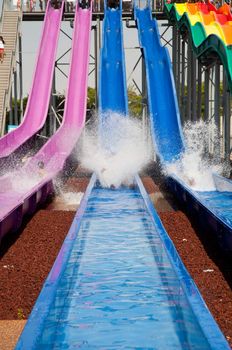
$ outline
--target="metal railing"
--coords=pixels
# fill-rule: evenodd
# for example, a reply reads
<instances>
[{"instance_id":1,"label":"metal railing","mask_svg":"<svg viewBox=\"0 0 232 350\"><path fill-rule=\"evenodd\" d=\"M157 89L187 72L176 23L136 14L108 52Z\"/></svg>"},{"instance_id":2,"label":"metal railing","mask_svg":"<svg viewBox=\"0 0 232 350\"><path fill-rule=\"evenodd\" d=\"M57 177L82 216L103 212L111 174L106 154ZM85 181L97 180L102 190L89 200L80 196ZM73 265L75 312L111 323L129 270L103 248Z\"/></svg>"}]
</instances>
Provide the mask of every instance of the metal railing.
<instances>
[{"instance_id":1,"label":"metal railing","mask_svg":"<svg viewBox=\"0 0 232 350\"><path fill-rule=\"evenodd\" d=\"M47 0L28 0L27 2L20 5L22 8L23 12L44 12L45 8L46 8ZM150 5L153 11L159 12L163 12L164 2L164 0L137 0L137 3L138 1L140 9L142 6L142 8ZM102 0L93 0L93 13L100 12L104 12L104 1ZM129 12L133 11L134 1L132 0L122 0L122 11L125 12ZM70 13L75 12L76 0L66 0L65 3L65 12L66 12ZM15 6L14 10L17 10L17 6Z\"/></svg>"}]
</instances>

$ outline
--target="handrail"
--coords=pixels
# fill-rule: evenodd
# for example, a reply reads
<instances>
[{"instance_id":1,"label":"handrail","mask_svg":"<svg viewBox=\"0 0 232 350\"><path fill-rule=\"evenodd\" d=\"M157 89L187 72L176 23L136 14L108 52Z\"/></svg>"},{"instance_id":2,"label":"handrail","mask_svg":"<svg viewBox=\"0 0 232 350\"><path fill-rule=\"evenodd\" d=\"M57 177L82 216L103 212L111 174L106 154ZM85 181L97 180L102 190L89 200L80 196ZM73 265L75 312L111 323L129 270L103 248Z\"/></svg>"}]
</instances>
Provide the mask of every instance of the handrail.
<instances>
[{"instance_id":1,"label":"handrail","mask_svg":"<svg viewBox=\"0 0 232 350\"><path fill-rule=\"evenodd\" d=\"M8 77L8 80L7 87L5 90L3 102L3 110L1 128L0 132L1 130L0 136L3 136L5 132L6 118L6 111L9 104L10 95L9 91L11 86L11 73L14 68L14 62L16 58L16 49L15 49L11 51L11 52L10 73ZM16 31L15 43L17 42L17 38L19 27L20 19L19 21L20 16L18 16L17 26Z\"/></svg>"},{"instance_id":2,"label":"handrail","mask_svg":"<svg viewBox=\"0 0 232 350\"><path fill-rule=\"evenodd\" d=\"M161 12L163 12L163 9L165 1L163 0L136 0L140 5L143 8L150 4L152 11ZM93 12L94 13L100 13L104 11L104 0L93 0L93 6L92 4ZM134 2L134 0L123 0L122 3L122 12L133 12ZM27 13L36 12L34 13L44 12L44 8L40 9L38 7L32 10L27 6L22 4L21 6L23 11L23 12ZM69 12L74 13L75 9L75 5L74 4L71 8L69 0L65 0L65 11L69 13Z\"/></svg>"}]
</instances>

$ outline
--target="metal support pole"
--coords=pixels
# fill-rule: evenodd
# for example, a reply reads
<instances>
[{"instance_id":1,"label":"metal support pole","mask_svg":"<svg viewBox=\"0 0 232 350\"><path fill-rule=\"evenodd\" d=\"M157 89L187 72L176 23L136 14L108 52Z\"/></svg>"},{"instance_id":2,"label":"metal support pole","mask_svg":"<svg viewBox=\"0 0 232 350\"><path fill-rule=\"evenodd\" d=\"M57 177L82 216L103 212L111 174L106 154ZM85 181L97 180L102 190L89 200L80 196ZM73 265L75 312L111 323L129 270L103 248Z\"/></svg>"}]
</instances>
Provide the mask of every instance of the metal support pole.
<instances>
[{"instance_id":1,"label":"metal support pole","mask_svg":"<svg viewBox=\"0 0 232 350\"><path fill-rule=\"evenodd\" d=\"M181 110L181 114L182 124L185 120L186 116L185 99L185 42L183 39L182 44L182 59L181 66L182 64L181 75L181 106L180 104Z\"/></svg>"},{"instance_id":2,"label":"metal support pole","mask_svg":"<svg viewBox=\"0 0 232 350\"><path fill-rule=\"evenodd\" d=\"M187 56L187 92L187 120L191 120L191 100L192 95L191 90L192 90L191 87L191 63L192 51L190 38L188 38Z\"/></svg>"},{"instance_id":3,"label":"metal support pole","mask_svg":"<svg viewBox=\"0 0 232 350\"><path fill-rule=\"evenodd\" d=\"M53 75L52 88L51 100L51 104L55 112L56 110L56 76L55 78L56 73L56 69L55 67ZM55 133L56 129L56 120L53 115L53 113L50 113L50 119L49 134L51 135Z\"/></svg>"},{"instance_id":4,"label":"metal support pole","mask_svg":"<svg viewBox=\"0 0 232 350\"><path fill-rule=\"evenodd\" d=\"M217 61L215 64L215 80L214 99L214 118L216 129L216 133L214 143L214 157L219 160L220 160L220 65Z\"/></svg>"},{"instance_id":5,"label":"metal support pole","mask_svg":"<svg viewBox=\"0 0 232 350\"><path fill-rule=\"evenodd\" d=\"M95 107L98 112L98 92L99 87L98 86L99 82L98 75L98 64L100 55L101 41L101 25L100 18L98 18L97 21L96 29L95 48ZM99 2L100 4L100 1Z\"/></svg>"},{"instance_id":6,"label":"metal support pole","mask_svg":"<svg viewBox=\"0 0 232 350\"><path fill-rule=\"evenodd\" d=\"M98 71L99 53L100 49L99 44L99 39L98 30L100 29L98 25L96 25L94 29L94 42L95 60L95 106L96 112L98 109Z\"/></svg>"},{"instance_id":7,"label":"metal support pole","mask_svg":"<svg viewBox=\"0 0 232 350\"><path fill-rule=\"evenodd\" d=\"M200 119L201 119L202 115L201 116L202 102L202 74L201 67L201 63L198 59L198 71L197 76L198 74L197 81L197 118Z\"/></svg>"},{"instance_id":8,"label":"metal support pole","mask_svg":"<svg viewBox=\"0 0 232 350\"><path fill-rule=\"evenodd\" d=\"M191 114L192 120L195 121L197 120L196 105L196 58L194 53L192 49L191 51L191 68L190 66L191 72Z\"/></svg>"},{"instance_id":9,"label":"metal support pole","mask_svg":"<svg viewBox=\"0 0 232 350\"><path fill-rule=\"evenodd\" d=\"M204 89L205 87L204 102L205 107L204 114L204 119L206 122L209 118L209 68L206 67L205 72L205 84Z\"/></svg>"},{"instance_id":10,"label":"metal support pole","mask_svg":"<svg viewBox=\"0 0 232 350\"><path fill-rule=\"evenodd\" d=\"M224 108L224 151L225 159L229 159L230 149L230 92L228 87L227 76L226 78L226 73L224 70L223 79L223 96L224 104L223 102Z\"/></svg>"},{"instance_id":11,"label":"metal support pole","mask_svg":"<svg viewBox=\"0 0 232 350\"><path fill-rule=\"evenodd\" d=\"M143 133L145 140L147 137L146 133L147 127L147 96L146 79L146 72L144 58L142 55L141 65L142 63L142 70L141 68L142 76L142 117Z\"/></svg>"},{"instance_id":12,"label":"metal support pole","mask_svg":"<svg viewBox=\"0 0 232 350\"><path fill-rule=\"evenodd\" d=\"M176 66L177 50L177 30L176 26L174 26L172 27L173 31L173 42L172 53L172 57L173 73L175 82L176 84Z\"/></svg>"},{"instance_id":13,"label":"metal support pole","mask_svg":"<svg viewBox=\"0 0 232 350\"><path fill-rule=\"evenodd\" d=\"M216 136L215 134L216 139L214 143L216 147L215 151L214 149L215 156L219 159L220 153L220 141L219 143L220 137L220 66L219 62L216 62L215 67L215 81L214 100L214 117L216 128Z\"/></svg>"},{"instance_id":14,"label":"metal support pole","mask_svg":"<svg viewBox=\"0 0 232 350\"><path fill-rule=\"evenodd\" d=\"M11 124L12 126L13 122L13 110L12 95L12 88L11 86L10 97L10 104L9 119L9 124ZM4 132L6 131L4 130L3 130Z\"/></svg>"},{"instance_id":15,"label":"metal support pole","mask_svg":"<svg viewBox=\"0 0 232 350\"><path fill-rule=\"evenodd\" d=\"M17 98L17 71L14 71L13 76L14 74L14 113L13 124L16 125L18 120L18 113Z\"/></svg>"},{"instance_id":16,"label":"metal support pole","mask_svg":"<svg viewBox=\"0 0 232 350\"><path fill-rule=\"evenodd\" d=\"M22 39L20 34L19 36L19 90L20 108L20 121L18 122L21 122L23 118L23 86L23 82L22 65Z\"/></svg>"},{"instance_id":17,"label":"metal support pole","mask_svg":"<svg viewBox=\"0 0 232 350\"><path fill-rule=\"evenodd\" d=\"M217 127L218 128L219 128L220 118L220 64L217 62L215 65L215 88L214 92L215 108L214 107L215 113L215 123Z\"/></svg>"},{"instance_id":18,"label":"metal support pole","mask_svg":"<svg viewBox=\"0 0 232 350\"><path fill-rule=\"evenodd\" d=\"M180 74L181 58L181 54L180 49L181 51L180 40L180 34L178 30L177 33L177 60L176 65L177 63L176 74L177 74L176 79L176 87L177 93L178 103L180 103Z\"/></svg>"}]
</instances>

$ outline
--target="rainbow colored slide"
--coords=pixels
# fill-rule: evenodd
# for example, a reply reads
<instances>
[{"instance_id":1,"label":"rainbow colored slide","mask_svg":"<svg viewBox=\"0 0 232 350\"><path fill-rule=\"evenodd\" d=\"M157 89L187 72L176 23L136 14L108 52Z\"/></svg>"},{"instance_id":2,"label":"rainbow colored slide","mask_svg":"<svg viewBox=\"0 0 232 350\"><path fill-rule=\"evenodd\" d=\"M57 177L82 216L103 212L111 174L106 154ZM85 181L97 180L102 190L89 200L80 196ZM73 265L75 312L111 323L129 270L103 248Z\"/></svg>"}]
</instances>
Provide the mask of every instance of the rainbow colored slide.
<instances>
[{"instance_id":1,"label":"rainbow colored slide","mask_svg":"<svg viewBox=\"0 0 232 350\"><path fill-rule=\"evenodd\" d=\"M198 57L203 56L207 58L213 51L217 53L221 60L226 70L230 90L232 91L232 15L230 12L230 5L225 4L218 9L216 9L214 5L201 3L181 3L169 4L165 3L165 10L170 21L175 23L182 32L187 28L188 32L191 33L191 38L194 50L197 56Z\"/></svg>"}]
</instances>

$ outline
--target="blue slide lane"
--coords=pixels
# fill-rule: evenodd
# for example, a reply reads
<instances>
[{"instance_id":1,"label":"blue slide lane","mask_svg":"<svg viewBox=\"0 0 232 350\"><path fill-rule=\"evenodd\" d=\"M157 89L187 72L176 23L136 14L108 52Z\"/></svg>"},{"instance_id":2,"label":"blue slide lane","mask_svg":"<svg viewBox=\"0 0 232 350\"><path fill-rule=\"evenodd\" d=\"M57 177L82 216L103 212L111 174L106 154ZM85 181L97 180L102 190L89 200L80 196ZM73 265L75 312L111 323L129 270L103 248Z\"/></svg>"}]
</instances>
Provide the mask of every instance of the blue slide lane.
<instances>
[{"instance_id":1,"label":"blue slide lane","mask_svg":"<svg viewBox=\"0 0 232 350\"><path fill-rule=\"evenodd\" d=\"M121 188L117 191L98 187L93 177L88 188L86 196L81 204L79 216L75 218L60 253L54 266L37 301L26 327L29 330L16 349L132 349L218 349L228 349L225 341L204 303L194 283L183 266L171 241L168 237L138 177L138 185L136 189ZM56 271L56 265L62 257L63 261L62 270ZM33 329L36 330L37 336L33 338ZM193 311L200 315L200 322ZM28 328L31 322L34 327Z\"/></svg>"},{"instance_id":2,"label":"blue slide lane","mask_svg":"<svg viewBox=\"0 0 232 350\"><path fill-rule=\"evenodd\" d=\"M99 77L100 75L99 94L99 104L100 112L110 111L109 110L120 113L124 115L128 115L128 103L126 83L125 65L125 61L123 45L123 31L121 17L121 8L113 9L108 8L105 3L105 13L103 22L102 45L100 63L100 70Z\"/></svg>"},{"instance_id":3,"label":"blue slide lane","mask_svg":"<svg viewBox=\"0 0 232 350\"><path fill-rule=\"evenodd\" d=\"M161 162L169 162L179 157L179 156L184 149L183 138L180 123L179 109L178 108L177 99L174 87L174 83L171 65L168 52L166 48L161 46L157 22L152 19L150 9L146 8L142 10L135 8L135 17L137 21L138 30L140 45L142 47L144 55L147 79L148 104L151 123L151 129L153 140L157 155L160 157Z\"/></svg>"},{"instance_id":4,"label":"blue slide lane","mask_svg":"<svg viewBox=\"0 0 232 350\"><path fill-rule=\"evenodd\" d=\"M171 64L168 52L166 48L161 46L157 22L152 16L149 7L142 9L135 7L135 16L137 23L140 44L143 51L145 61L148 96L148 101L151 124L151 131L157 154L162 164L172 162L179 158L184 149L184 143L176 94ZM217 236L219 244L224 251L232 252L232 214L228 207L230 205L232 194L227 192L199 192L192 190L182 182L175 176L171 176L168 180L169 185L176 188L175 191L180 200L185 201L187 205L191 206L186 200L186 195L194 204L191 209L196 212L195 207L201 207L201 211L197 213L199 219L212 229L212 232ZM174 184L177 180L178 184Z\"/></svg>"}]
</instances>

